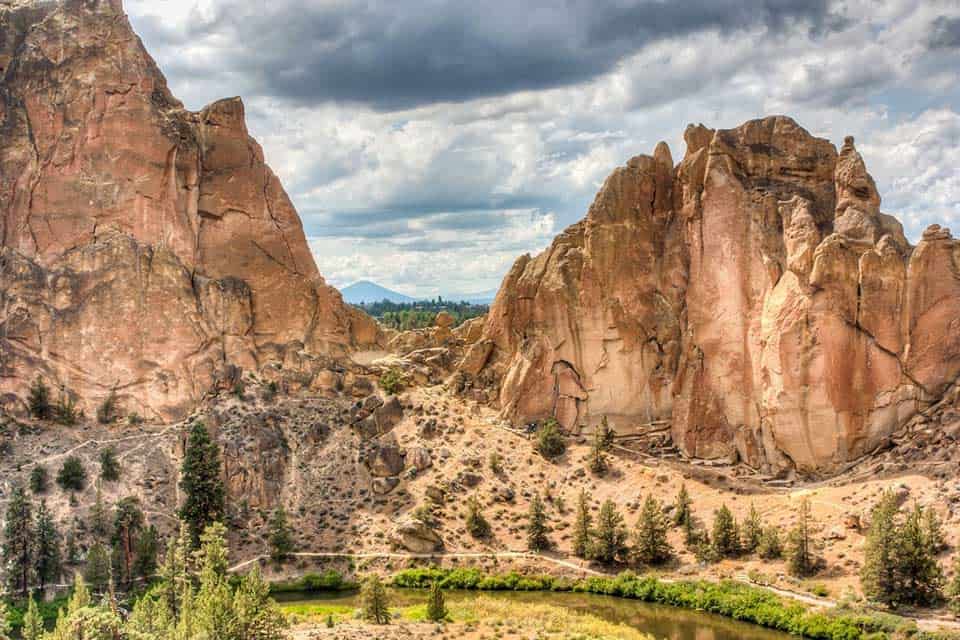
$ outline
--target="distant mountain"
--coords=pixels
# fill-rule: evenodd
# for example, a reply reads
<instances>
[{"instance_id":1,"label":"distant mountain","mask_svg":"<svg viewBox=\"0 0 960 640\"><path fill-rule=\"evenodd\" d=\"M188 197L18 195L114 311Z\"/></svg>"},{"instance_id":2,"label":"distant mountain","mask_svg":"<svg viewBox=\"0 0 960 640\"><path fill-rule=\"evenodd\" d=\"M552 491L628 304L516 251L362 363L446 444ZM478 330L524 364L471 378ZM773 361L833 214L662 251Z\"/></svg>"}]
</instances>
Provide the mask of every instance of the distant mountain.
<instances>
[{"instance_id":1,"label":"distant mountain","mask_svg":"<svg viewBox=\"0 0 960 640\"><path fill-rule=\"evenodd\" d=\"M415 302L416 299L386 288L370 281L358 281L340 290L344 300L348 303L353 304L371 303L383 301L385 299L395 303L408 303Z\"/></svg>"},{"instance_id":2,"label":"distant mountain","mask_svg":"<svg viewBox=\"0 0 960 640\"><path fill-rule=\"evenodd\" d=\"M446 293L442 294L443 300L454 302L468 302L472 304L484 305L488 305L492 303L497 293L497 288L492 290L472 293Z\"/></svg>"}]
</instances>

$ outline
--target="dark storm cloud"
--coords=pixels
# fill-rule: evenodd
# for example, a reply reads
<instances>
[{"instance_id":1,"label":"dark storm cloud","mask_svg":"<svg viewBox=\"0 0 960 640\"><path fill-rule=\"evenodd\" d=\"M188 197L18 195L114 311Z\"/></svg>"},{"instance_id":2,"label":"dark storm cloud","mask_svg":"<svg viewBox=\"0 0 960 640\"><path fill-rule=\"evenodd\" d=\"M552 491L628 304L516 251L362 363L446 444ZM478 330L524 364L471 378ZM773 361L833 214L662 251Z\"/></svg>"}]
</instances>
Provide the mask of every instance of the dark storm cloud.
<instances>
[{"instance_id":1,"label":"dark storm cloud","mask_svg":"<svg viewBox=\"0 0 960 640\"><path fill-rule=\"evenodd\" d=\"M940 16L933 21L931 31L928 42L929 46L934 49L960 48L960 16L952 17L944 16Z\"/></svg>"},{"instance_id":2,"label":"dark storm cloud","mask_svg":"<svg viewBox=\"0 0 960 640\"><path fill-rule=\"evenodd\" d=\"M189 37L217 34L241 44L224 62L232 71L251 76L258 92L307 104L329 101L362 102L384 110L578 84L612 70L623 58L658 40L708 30L726 33L762 26L774 32L794 27L815 31L836 29L842 22L830 11L827 0L695 0L686 2L595 0L545 0L530 3L501 0L470 2L419 0L322 5L304 0L276 0L268 6L231 1L221 6L213 19L193 25Z\"/></svg>"}]
</instances>

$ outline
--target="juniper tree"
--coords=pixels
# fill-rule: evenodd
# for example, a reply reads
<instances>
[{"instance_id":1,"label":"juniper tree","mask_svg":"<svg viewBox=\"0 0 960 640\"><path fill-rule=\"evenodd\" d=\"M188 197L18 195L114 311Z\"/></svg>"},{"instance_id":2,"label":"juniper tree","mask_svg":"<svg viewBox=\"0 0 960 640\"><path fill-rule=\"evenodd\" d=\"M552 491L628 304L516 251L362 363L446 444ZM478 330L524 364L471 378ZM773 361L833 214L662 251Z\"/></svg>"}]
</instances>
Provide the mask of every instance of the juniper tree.
<instances>
[{"instance_id":1,"label":"juniper tree","mask_svg":"<svg viewBox=\"0 0 960 640\"><path fill-rule=\"evenodd\" d=\"M50 391L40 376L37 376L29 389L28 404L30 414L37 419L48 420L52 417L52 406L50 402Z\"/></svg>"},{"instance_id":2,"label":"juniper tree","mask_svg":"<svg viewBox=\"0 0 960 640\"><path fill-rule=\"evenodd\" d=\"M180 486L186 497L179 512L180 518L187 523L191 538L195 547L199 544L200 535L208 525L223 518L225 511L225 498L221 474L220 451L216 443L212 441L204 423L197 421L192 425L181 470Z\"/></svg>"},{"instance_id":3,"label":"juniper tree","mask_svg":"<svg viewBox=\"0 0 960 640\"><path fill-rule=\"evenodd\" d=\"M916 504L897 531L897 539L896 557L899 601L925 606L937 602L942 596L943 574L938 564L926 531L924 521L924 510Z\"/></svg>"},{"instance_id":4,"label":"juniper tree","mask_svg":"<svg viewBox=\"0 0 960 640\"><path fill-rule=\"evenodd\" d=\"M112 447L108 447L100 453L99 460L101 469L100 476L105 482L114 482L120 479L120 465L116 454L116 450Z\"/></svg>"},{"instance_id":5,"label":"juniper tree","mask_svg":"<svg viewBox=\"0 0 960 640\"><path fill-rule=\"evenodd\" d=\"M609 467L607 458L604 452L605 448L602 434L599 431L595 432L589 455L589 467L590 471L597 475L601 476L607 473Z\"/></svg>"},{"instance_id":6,"label":"juniper tree","mask_svg":"<svg viewBox=\"0 0 960 640\"><path fill-rule=\"evenodd\" d=\"M718 558L733 557L739 553L740 549L738 528L733 515L729 508L724 504L714 513L714 523L712 533L712 544Z\"/></svg>"},{"instance_id":7,"label":"juniper tree","mask_svg":"<svg viewBox=\"0 0 960 640\"><path fill-rule=\"evenodd\" d=\"M479 501L475 495L471 495L466 502L466 510L465 517L467 530L473 537L481 539L489 537L492 529L484 516Z\"/></svg>"},{"instance_id":8,"label":"juniper tree","mask_svg":"<svg viewBox=\"0 0 960 640\"><path fill-rule=\"evenodd\" d=\"M444 595L440 586L439 581L434 581L431 585L427 603L426 618L431 621L438 622L446 620L448 613L445 603Z\"/></svg>"},{"instance_id":9,"label":"juniper tree","mask_svg":"<svg viewBox=\"0 0 960 640\"><path fill-rule=\"evenodd\" d=\"M659 501L651 495L648 495L644 502L637 526L634 551L637 559L644 564L654 565L663 563L671 557L672 549L667 538L668 523Z\"/></svg>"},{"instance_id":10,"label":"juniper tree","mask_svg":"<svg viewBox=\"0 0 960 640\"><path fill-rule=\"evenodd\" d=\"M64 490L75 491L79 491L83 490L86 484L87 475L81 460L75 456L68 456L57 473L57 482Z\"/></svg>"},{"instance_id":11,"label":"juniper tree","mask_svg":"<svg viewBox=\"0 0 960 640\"><path fill-rule=\"evenodd\" d=\"M274 562L280 563L286 560L293 551L293 546L292 534L287 519L286 512L281 504L274 512L269 525L270 531L270 545L271 557Z\"/></svg>"},{"instance_id":12,"label":"juniper tree","mask_svg":"<svg viewBox=\"0 0 960 640\"><path fill-rule=\"evenodd\" d=\"M741 534L741 545L744 552L749 553L756 551L760 543L763 533L763 524L754 504L751 503L749 513L747 518L743 524Z\"/></svg>"},{"instance_id":13,"label":"juniper tree","mask_svg":"<svg viewBox=\"0 0 960 640\"><path fill-rule=\"evenodd\" d=\"M814 574L816 567L810 528L810 503L808 498L803 497L798 512L798 522L788 535L787 546L788 570L793 576L804 577Z\"/></svg>"},{"instance_id":14,"label":"juniper tree","mask_svg":"<svg viewBox=\"0 0 960 640\"><path fill-rule=\"evenodd\" d=\"M672 519L675 526L680 526L686 529L692 526L692 516L691 509L692 501L684 482L679 489L675 502Z\"/></svg>"},{"instance_id":15,"label":"juniper tree","mask_svg":"<svg viewBox=\"0 0 960 640\"><path fill-rule=\"evenodd\" d=\"M779 531L776 526L771 525L764 528L757 548L757 552L760 557L768 560L777 559L782 556L782 544L780 538Z\"/></svg>"},{"instance_id":16,"label":"juniper tree","mask_svg":"<svg viewBox=\"0 0 960 640\"><path fill-rule=\"evenodd\" d=\"M41 464L37 464L32 468L30 476L30 489L33 494L38 495L45 494L49 488L49 476L46 467Z\"/></svg>"},{"instance_id":17,"label":"juniper tree","mask_svg":"<svg viewBox=\"0 0 960 640\"><path fill-rule=\"evenodd\" d=\"M362 617L369 622L376 624L388 624L390 619L386 590L378 575L374 574L365 579L360 595Z\"/></svg>"},{"instance_id":18,"label":"juniper tree","mask_svg":"<svg viewBox=\"0 0 960 640\"><path fill-rule=\"evenodd\" d=\"M28 592L34 568L34 525L32 517L32 506L23 488L18 486L13 489L6 511L2 552L3 564L6 568L7 583L10 591L25 597Z\"/></svg>"},{"instance_id":19,"label":"juniper tree","mask_svg":"<svg viewBox=\"0 0 960 640\"><path fill-rule=\"evenodd\" d=\"M545 420L538 434L536 448L544 458L552 459L561 456L566 450L566 444L560 431L558 423L554 418Z\"/></svg>"},{"instance_id":20,"label":"juniper tree","mask_svg":"<svg viewBox=\"0 0 960 640\"><path fill-rule=\"evenodd\" d=\"M539 493L535 493L531 501L528 515L527 534L527 545L529 550L537 552L545 550L551 546L548 537L547 519L545 509Z\"/></svg>"},{"instance_id":21,"label":"juniper tree","mask_svg":"<svg viewBox=\"0 0 960 640\"><path fill-rule=\"evenodd\" d=\"M880 501L872 508L864 550L864 562L860 577L864 594L870 600L890 605L896 601L897 589L896 547L897 543L896 518L898 511L897 499L892 491L887 490L881 496Z\"/></svg>"},{"instance_id":22,"label":"juniper tree","mask_svg":"<svg viewBox=\"0 0 960 640\"><path fill-rule=\"evenodd\" d=\"M590 497L588 493L582 489L578 498L576 517L574 525L572 549L574 554L581 558L587 558L590 554L592 535L592 516L590 512Z\"/></svg>"},{"instance_id":23,"label":"juniper tree","mask_svg":"<svg viewBox=\"0 0 960 640\"><path fill-rule=\"evenodd\" d=\"M61 574L62 566L62 559L59 535L51 513L47 507L46 502L42 501L37 511L35 532L34 571L41 593L44 591L46 585L57 580Z\"/></svg>"},{"instance_id":24,"label":"juniper tree","mask_svg":"<svg viewBox=\"0 0 960 640\"><path fill-rule=\"evenodd\" d=\"M618 511L614 502L606 499L601 508L597 520L597 526L593 538L593 547L591 553L592 559L605 564L611 564L626 552L627 533L622 515Z\"/></svg>"}]
</instances>

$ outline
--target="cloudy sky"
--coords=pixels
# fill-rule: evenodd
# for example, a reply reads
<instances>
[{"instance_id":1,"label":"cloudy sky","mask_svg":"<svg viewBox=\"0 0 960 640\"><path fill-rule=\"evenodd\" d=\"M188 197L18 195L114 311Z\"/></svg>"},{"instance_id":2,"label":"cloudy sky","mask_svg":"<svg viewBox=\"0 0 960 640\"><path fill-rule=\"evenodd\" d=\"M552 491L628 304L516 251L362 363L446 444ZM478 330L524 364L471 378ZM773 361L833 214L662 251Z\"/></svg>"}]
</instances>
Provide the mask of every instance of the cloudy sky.
<instances>
[{"instance_id":1,"label":"cloudy sky","mask_svg":"<svg viewBox=\"0 0 960 640\"><path fill-rule=\"evenodd\" d=\"M960 204L960 0L682 0L402 0L125 0L126 11L178 96L193 110L223 96L242 95L251 127L298 208L321 272L336 286L367 278L412 295L493 290L518 254L542 250L559 230L581 218L603 179L615 167L666 139L677 162L683 155L682 130L691 121L724 128L768 114L789 114L814 133L838 142L853 134L880 188L885 211L899 215L913 240L931 222L954 224Z\"/></svg>"}]
</instances>

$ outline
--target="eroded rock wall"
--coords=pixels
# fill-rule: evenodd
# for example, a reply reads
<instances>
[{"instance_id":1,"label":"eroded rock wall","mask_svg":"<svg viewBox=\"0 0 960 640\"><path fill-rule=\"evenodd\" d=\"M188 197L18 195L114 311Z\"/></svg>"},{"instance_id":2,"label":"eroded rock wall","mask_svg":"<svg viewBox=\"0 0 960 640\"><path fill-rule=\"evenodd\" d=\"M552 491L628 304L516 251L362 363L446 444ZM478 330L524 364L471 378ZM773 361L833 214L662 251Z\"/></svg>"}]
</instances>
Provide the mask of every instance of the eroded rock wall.
<instances>
[{"instance_id":1,"label":"eroded rock wall","mask_svg":"<svg viewBox=\"0 0 960 640\"><path fill-rule=\"evenodd\" d=\"M687 127L685 157L675 167L663 142L651 156L637 156L607 179L584 220L564 231L542 255L520 257L504 281L483 331L460 367L466 374L493 381L504 416L517 422L555 416L567 430L594 424L604 415L623 429L669 421L674 443L691 457L739 459L764 470L828 473L877 447L917 412L936 400L958 376L958 244L944 228L930 227L916 248L909 245L896 218L880 212L880 195L850 137L839 151L828 141L814 137L787 117L770 117L727 130Z\"/></svg>"},{"instance_id":2,"label":"eroded rock wall","mask_svg":"<svg viewBox=\"0 0 960 640\"><path fill-rule=\"evenodd\" d=\"M165 419L178 419L231 367L254 369L268 362L301 363L311 358L342 358L357 346L379 342L379 329L370 318L344 304L338 292L326 285L316 268L295 209L246 128L243 105L239 98L223 99L197 112L188 112L168 90L165 79L132 30L119 0L66 0L38 3L6 0L0 4L0 261L0 390L7 405L16 404L37 372L71 391L88 411L115 388L127 408Z\"/></svg>"}]
</instances>

